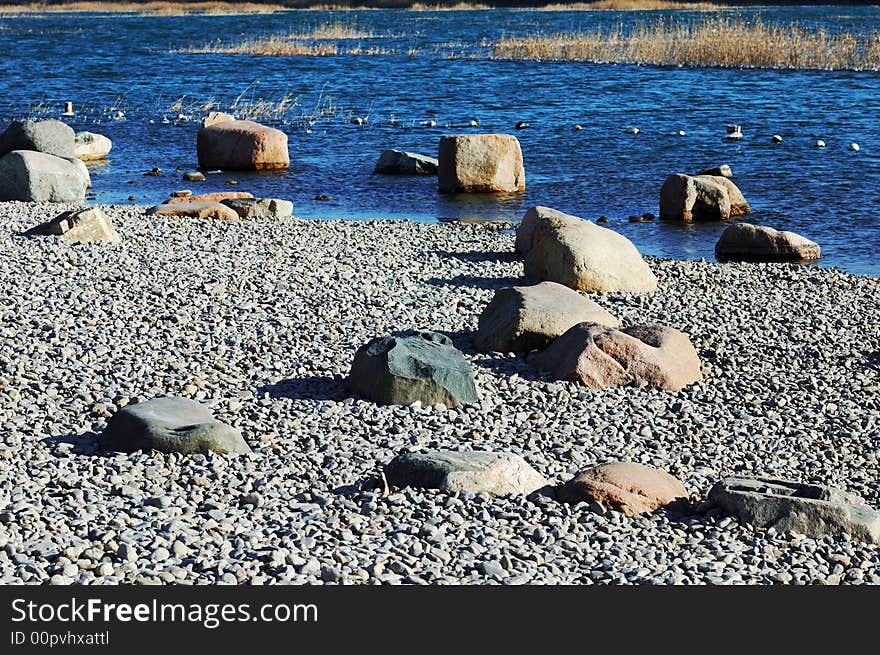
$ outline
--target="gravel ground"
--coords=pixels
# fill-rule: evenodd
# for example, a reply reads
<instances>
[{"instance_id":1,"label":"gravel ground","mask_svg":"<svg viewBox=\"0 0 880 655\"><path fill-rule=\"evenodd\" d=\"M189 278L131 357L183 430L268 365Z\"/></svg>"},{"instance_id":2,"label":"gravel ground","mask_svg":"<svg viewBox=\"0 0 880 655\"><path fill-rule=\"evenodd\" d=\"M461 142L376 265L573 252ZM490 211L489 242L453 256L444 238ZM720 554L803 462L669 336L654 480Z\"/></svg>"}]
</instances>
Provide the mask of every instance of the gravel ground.
<instances>
[{"instance_id":1,"label":"gravel ground","mask_svg":"<svg viewBox=\"0 0 880 655\"><path fill-rule=\"evenodd\" d=\"M60 207L0 202L0 582L7 583L666 583L880 583L880 547L844 540L759 531L711 511L629 518L552 501L397 490L386 496L356 486L402 450L436 448L500 450L518 453L557 484L587 466L622 458L664 468L684 482L697 504L720 476L735 473L770 475L842 486L880 507L877 484L880 437L880 280L814 267L650 260L662 289L653 296L608 295L595 298L625 323L660 321L689 333L705 365L707 379L676 394L629 387L597 392L537 378L526 358L475 354L470 334L493 289L521 281L522 265L512 254L513 235L485 225L428 225L403 222L314 222L295 219L235 224L142 216L143 207L107 207L124 243L68 245L52 237L28 239L15 234L60 212ZM342 384L356 348L375 335L409 327L444 330L474 365L481 405L448 410L426 407L381 407L348 397ZM247 457L98 453L95 436L118 407L166 393L208 402L218 418L239 427L255 452Z\"/></svg>"}]
</instances>

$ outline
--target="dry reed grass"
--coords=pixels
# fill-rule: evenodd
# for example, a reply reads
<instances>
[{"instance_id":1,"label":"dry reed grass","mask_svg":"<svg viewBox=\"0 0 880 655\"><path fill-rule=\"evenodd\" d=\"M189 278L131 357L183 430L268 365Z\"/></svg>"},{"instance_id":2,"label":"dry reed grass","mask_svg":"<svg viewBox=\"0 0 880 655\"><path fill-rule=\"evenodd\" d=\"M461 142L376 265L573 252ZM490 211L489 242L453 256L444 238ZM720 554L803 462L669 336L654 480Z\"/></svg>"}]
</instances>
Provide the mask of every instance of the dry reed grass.
<instances>
[{"instance_id":1,"label":"dry reed grass","mask_svg":"<svg viewBox=\"0 0 880 655\"><path fill-rule=\"evenodd\" d=\"M627 31L623 27L580 33L505 37L490 46L491 58L515 60L543 60L628 63L638 64L821 70L880 70L880 34L831 33L793 24L776 25L763 22L759 16L752 20L736 17L722 17L691 23L659 21L638 24Z\"/></svg>"},{"instance_id":2,"label":"dry reed grass","mask_svg":"<svg viewBox=\"0 0 880 655\"><path fill-rule=\"evenodd\" d=\"M227 1L207 1L177 2L166 0L158 0L146 2L73 1L60 4L50 4L38 2L13 5L0 4L0 15L9 15L41 13L81 13L85 12L104 13L126 13L173 16L197 14L220 15L228 15L252 13L272 13L287 10L286 6L279 4L269 4Z\"/></svg>"},{"instance_id":3,"label":"dry reed grass","mask_svg":"<svg viewBox=\"0 0 880 655\"><path fill-rule=\"evenodd\" d=\"M684 2L668 0L597 0L593 2L556 3L541 7L536 7L535 11L588 11L592 10L619 11L674 10L689 10L700 11L715 10L723 8L721 5L709 2Z\"/></svg>"}]
</instances>

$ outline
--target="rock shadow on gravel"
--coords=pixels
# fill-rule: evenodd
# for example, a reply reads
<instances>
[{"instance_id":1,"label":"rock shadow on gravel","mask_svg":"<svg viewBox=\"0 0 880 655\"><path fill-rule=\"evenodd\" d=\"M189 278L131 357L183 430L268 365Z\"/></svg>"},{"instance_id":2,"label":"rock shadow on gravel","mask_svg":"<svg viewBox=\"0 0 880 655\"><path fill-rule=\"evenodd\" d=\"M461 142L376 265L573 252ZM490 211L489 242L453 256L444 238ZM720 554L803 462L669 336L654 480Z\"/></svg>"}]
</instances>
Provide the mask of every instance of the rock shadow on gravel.
<instances>
[{"instance_id":1,"label":"rock shadow on gravel","mask_svg":"<svg viewBox=\"0 0 880 655\"><path fill-rule=\"evenodd\" d=\"M283 379L275 383L263 386L258 389L260 394L266 393L273 398L284 398L296 400L335 401L343 401L353 396L348 389L345 377L312 376L308 377L296 377Z\"/></svg>"},{"instance_id":2,"label":"rock shadow on gravel","mask_svg":"<svg viewBox=\"0 0 880 655\"><path fill-rule=\"evenodd\" d=\"M57 454L63 449L66 454L85 455L100 455L104 454L100 447L100 438L98 434L93 432L88 432L81 434L68 434L56 436L45 437L41 441L49 447ZM69 448L64 446L69 444Z\"/></svg>"},{"instance_id":3,"label":"rock shadow on gravel","mask_svg":"<svg viewBox=\"0 0 880 655\"><path fill-rule=\"evenodd\" d=\"M521 260L522 256L516 252L508 251L450 251L436 250L430 252L446 259L456 259L461 261L478 263L493 262L503 262L514 263Z\"/></svg>"},{"instance_id":4,"label":"rock shadow on gravel","mask_svg":"<svg viewBox=\"0 0 880 655\"><path fill-rule=\"evenodd\" d=\"M435 286L447 286L470 287L495 290L506 287L528 285L536 283L528 278L507 276L503 277L491 277L467 275L458 275L451 278L439 278L435 277L427 279L425 283Z\"/></svg>"}]
</instances>

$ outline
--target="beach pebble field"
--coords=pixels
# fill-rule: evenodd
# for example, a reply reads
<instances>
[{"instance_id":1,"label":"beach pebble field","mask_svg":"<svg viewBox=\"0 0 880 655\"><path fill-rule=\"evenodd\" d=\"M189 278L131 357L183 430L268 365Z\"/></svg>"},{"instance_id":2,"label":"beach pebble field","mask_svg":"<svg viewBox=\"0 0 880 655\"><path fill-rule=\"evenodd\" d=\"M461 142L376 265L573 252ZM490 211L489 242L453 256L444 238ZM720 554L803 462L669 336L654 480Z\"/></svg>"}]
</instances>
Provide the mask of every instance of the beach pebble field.
<instances>
[{"instance_id":1,"label":"beach pebble field","mask_svg":"<svg viewBox=\"0 0 880 655\"><path fill-rule=\"evenodd\" d=\"M880 547L842 537L815 538L749 527L704 502L711 486L725 475L742 474L834 485L880 507L880 279L814 266L646 259L660 283L656 294L590 294L625 326L656 321L688 334L702 361L704 379L674 393L630 386L598 390L546 379L528 355L477 353L472 340L479 316L497 288L527 283L510 225L384 221L243 220L239 223L146 215L144 206L103 206L122 242L79 244L19 235L71 206L5 202L0 211L0 583L357 584L609 583L614 584L792 583L797 584L880 583ZM619 459L662 468L684 483L691 506L633 517L540 494L524 497L389 488L373 483L383 466L400 453L435 449L507 452L519 455L556 486L588 467ZM353 397L344 384L356 350L373 337L408 328L447 334L473 367L479 403L459 406L381 406ZM104 452L97 438L119 407L168 394L207 403L216 418L238 428L253 452L241 455Z\"/></svg>"}]
</instances>

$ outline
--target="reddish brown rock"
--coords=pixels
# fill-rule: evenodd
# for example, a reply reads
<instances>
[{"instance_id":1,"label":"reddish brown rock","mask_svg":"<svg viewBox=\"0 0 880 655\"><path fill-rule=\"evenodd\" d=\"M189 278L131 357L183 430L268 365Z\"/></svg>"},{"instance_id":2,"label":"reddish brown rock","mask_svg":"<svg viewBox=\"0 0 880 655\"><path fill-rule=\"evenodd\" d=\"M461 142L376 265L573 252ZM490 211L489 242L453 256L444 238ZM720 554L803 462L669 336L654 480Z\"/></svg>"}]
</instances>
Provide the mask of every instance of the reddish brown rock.
<instances>
[{"instance_id":1,"label":"reddish brown rock","mask_svg":"<svg viewBox=\"0 0 880 655\"><path fill-rule=\"evenodd\" d=\"M650 513L681 498L687 498L687 491L679 481L665 471L630 462L611 462L581 472L557 490L557 498L562 501L574 504L580 502L597 502L610 509L621 512L629 516Z\"/></svg>"},{"instance_id":2,"label":"reddish brown rock","mask_svg":"<svg viewBox=\"0 0 880 655\"><path fill-rule=\"evenodd\" d=\"M635 383L639 383L655 389L678 390L702 378L701 365L697 352L685 334L672 328L659 325L643 325L631 327L621 331L594 323L585 322L574 326L557 339L533 361L536 365L551 372L558 379L576 381L590 388L601 389Z\"/></svg>"},{"instance_id":3,"label":"reddish brown rock","mask_svg":"<svg viewBox=\"0 0 880 655\"><path fill-rule=\"evenodd\" d=\"M174 197L165 201L165 204L173 204L212 203L220 203L225 200L246 199L253 199L253 194L246 192L216 192L196 195L192 195L184 197Z\"/></svg>"},{"instance_id":4,"label":"reddish brown rock","mask_svg":"<svg viewBox=\"0 0 880 655\"><path fill-rule=\"evenodd\" d=\"M215 113L210 115L204 120L197 136L197 146L199 165L204 169L245 170L279 170L289 168L288 138L284 132L252 121L232 119L229 115L219 115Z\"/></svg>"}]
</instances>

